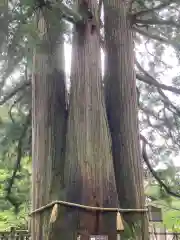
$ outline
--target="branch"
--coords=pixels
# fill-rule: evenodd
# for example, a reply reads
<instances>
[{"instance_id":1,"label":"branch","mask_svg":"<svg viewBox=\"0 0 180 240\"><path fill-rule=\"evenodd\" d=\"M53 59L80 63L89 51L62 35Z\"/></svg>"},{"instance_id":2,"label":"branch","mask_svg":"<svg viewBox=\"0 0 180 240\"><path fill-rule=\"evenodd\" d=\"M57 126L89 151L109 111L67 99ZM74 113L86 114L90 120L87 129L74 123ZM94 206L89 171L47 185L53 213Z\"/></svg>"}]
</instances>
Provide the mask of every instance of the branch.
<instances>
[{"instance_id":1,"label":"branch","mask_svg":"<svg viewBox=\"0 0 180 240\"><path fill-rule=\"evenodd\" d=\"M180 116L180 109L177 108L179 107L176 107L164 93L160 88L157 88L158 91L161 96L162 96L163 100L162 100L164 104L168 110L175 114L178 114L176 115ZM176 112L176 113L169 108L170 105Z\"/></svg>"},{"instance_id":2,"label":"branch","mask_svg":"<svg viewBox=\"0 0 180 240\"><path fill-rule=\"evenodd\" d=\"M171 66L163 61L161 58L162 57L158 55L153 53L149 50L149 46L148 45L150 41L150 39L147 39L145 42L145 46L147 53L153 57L155 62L161 63L161 64L165 66L165 68L172 69L172 66Z\"/></svg>"},{"instance_id":3,"label":"branch","mask_svg":"<svg viewBox=\"0 0 180 240\"><path fill-rule=\"evenodd\" d=\"M128 13L130 14L131 13L133 4L135 0L130 0L128 8ZM132 16L134 16L133 14Z\"/></svg>"},{"instance_id":4,"label":"branch","mask_svg":"<svg viewBox=\"0 0 180 240\"><path fill-rule=\"evenodd\" d=\"M0 105L2 105L12 98L14 96L20 91L25 90L23 89L29 86L30 86L30 82L28 81L29 82L24 82L19 84L14 88L9 91L1 100L0 98Z\"/></svg>"},{"instance_id":5,"label":"branch","mask_svg":"<svg viewBox=\"0 0 180 240\"><path fill-rule=\"evenodd\" d=\"M140 28L133 27L134 30L140 34L148 38L152 38L153 39L164 43L169 44L168 38L167 40L166 38L153 34L150 33L139 29Z\"/></svg>"},{"instance_id":6,"label":"branch","mask_svg":"<svg viewBox=\"0 0 180 240\"><path fill-rule=\"evenodd\" d=\"M24 124L23 125L23 129L20 137L18 142L17 151L17 157L12 176L9 180L8 185L6 189L7 194L6 197L9 201L10 198L9 196L10 196L12 188L13 185L16 177L17 172L20 168L20 164L22 156L22 149L23 141L25 137L27 130L31 121L31 111L30 111L26 118L26 120Z\"/></svg>"},{"instance_id":7,"label":"branch","mask_svg":"<svg viewBox=\"0 0 180 240\"><path fill-rule=\"evenodd\" d=\"M149 116L150 115L155 119L159 121L163 122L163 118L160 117L159 114L158 115L159 111L158 113L155 112L154 111L154 110L147 107L143 106L143 104L140 104L140 105L139 109L147 115Z\"/></svg>"},{"instance_id":8,"label":"branch","mask_svg":"<svg viewBox=\"0 0 180 240\"><path fill-rule=\"evenodd\" d=\"M59 10L62 15L62 19L63 18L72 23L72 24L76 24L81 21L83 20L83 18L80 14L76 12L72 9L65 5L65 4L61 2L57 2L55 3L51 3L51 6Z\"/></svg>"},{"instance_id":9,"label":"branch","mask_svg":"<svg viewBox=\"0 0 180 240\"><path fill-rule=\"evenodd\" d=\"M21 202L14 196L10 195L9 195L5 197L7 198L6 199L14 206L14 210L15 214L18 214L20 209Z\"/></svg>"},{"instance_id":10,"label":"branch","mask_svg":"<svg viewBox=\"0 0 180 240\"><path fill-rule=\"evenodd\" d=\"M179 117L180 115L180 111L169 99L164 93L161 88L163 88L165 90L172 91L170 92L175 92L176 94L180 94L180 92L180 90L178 89L171 86L169 86L169 87L163 84L161 84L155 79L147 72L144 70L138 62L137 60L135 61L137 68L138 66L138 69L144 73L149 79L150 83L147 83L155 86L156 86L159 93L163 98L163 100L164 104L165 104L172 107L177 113ZM168 109L170 110L169 107ZM177 90L178 90L179 90L178 92Z\"/></svg>"},{"instance_id":11,"label":"branch","mask_svg":"<svg viewBox=\"0 0 180 240\"><path fill-rule=\"evenodd\" d=\"M179 28L180 26L180 24L172 20L162 20L157 18L153 19L139 19L135 18L133 22L133 23L137 24L141 23L139 24L148 25L165 25L174 26Z\"/></svg>"},{"instance_id":12,"label":"branch","mask_svg":"<svg viewBox=\"0 0 180 240\"><path fill-rule=\"evenodd\" d=\"M144 136L140 135L140 137L143 143L142 148L142 156L149 170L153 176L159 184L160 186L164 188L165 191L169 194L174 197L180 198L180 195L178 193L174 192L161 180L156 172L152 167L149 161L146 149L146 144L147 146L148 142Z\"/></svg>"},{"instance_id":13,"label":"branch","mask_svg":"<svg viewBox=\"0 0 180 240\"><path fill-rule=\"evenodd\" d=\"M15 123L15 119L14 119L12 114L12 110L17 103L21 101L25 94L24 93L20 95L13 103L10 108L8 112L10 118L13 123Z\"/></svg>"},{"instance_id":14,"label":"branch","mask_svg":"<svg viewBox=\"0 0 180 240\"><path fill-rule=\"evenodd\" d=\"M148 77L146 73L146 77L144 74L144 76L138 73L136 73L136 78L141 81L147 84L152 85L158 88L172 92L176 94L180 94L180 89L176 88L177 87L170 86L163 84L159 83L156 79L151 76L150 74Z\"/></svg>"},{"instance_id":15,"label":"branch","mask_svg":"<svg viewBox=\"0 0 180 240\"><path fill-rule=\"evenodd\" d=\"M39 10L38 9L42 11L43 9L44 8L52 10L54 8L59 10L59 16L72 23L75 24L78 22L83 20L83 17L78 13L72 9L70 8L65 4L61 1L55 1L51 0L47 1L43 0L37 0L39 1L35 1L33 9L35 11Z\"/></svg>"},{"instance_id":16,"label":"branch","mask_svg":"<svg viewBox=\"0 0 180 240\"><path fill-rule=\"evenodd\" d=\"M147 38L153 39L157 41L161 42L165 44L170 45L175 48L179 51L180 49L180 44L176 43L176 42L163 37L159 36L155 34L152 34L148 32L138 29L140 28L133 27L134 30L140 34Z\"/></svg>"},{"instance_id":17,"label":"branch","mask_svg":"<svg viewBox=\"0 0 180 240\"><path fill-rule=\"evenodd\" d=\"M96 15L100 18L101 11L103 4L103 0L99 0L98 9L98 15Z\"/></svg>"},{"instance_id":18,"label":"branch","mask_svg":"<svg viewBox=\"0 0 180 240\"><path fill-rule=\"evenodd\" d=\"M152 205L158 206L162 206L169 209L169 210L173 210L180 211L180 208L172 207L172 206L161 203L157 203ZM153 201L158 201L159 199L157 197L151 196L146 194L147 197Z\"/></svg>"},{"instance_id":19,"label":"branch","mask_svg":"<svg viewBox=\"0 0 180 240\"><path fill-rule=\"evenodd\" d=\"M137 104L139 108L140 106L140 92L138 87L136 85L136 90L137 100Z\"/></svg>"},{"instance_id":20,"label":"branch","mask_svg":"<svg viewBox=\"0 0 180 240\"><path fill-rule=\"evenodd\" d=\"M168 6L172 4L173 3L177 2L177 0L169 0L165 2L160 4L153 8L144 10L136 13L132 15L136 17L147 15L145 14L153 13L155 11L159 11Z\"/></svg>"}]
</instances>

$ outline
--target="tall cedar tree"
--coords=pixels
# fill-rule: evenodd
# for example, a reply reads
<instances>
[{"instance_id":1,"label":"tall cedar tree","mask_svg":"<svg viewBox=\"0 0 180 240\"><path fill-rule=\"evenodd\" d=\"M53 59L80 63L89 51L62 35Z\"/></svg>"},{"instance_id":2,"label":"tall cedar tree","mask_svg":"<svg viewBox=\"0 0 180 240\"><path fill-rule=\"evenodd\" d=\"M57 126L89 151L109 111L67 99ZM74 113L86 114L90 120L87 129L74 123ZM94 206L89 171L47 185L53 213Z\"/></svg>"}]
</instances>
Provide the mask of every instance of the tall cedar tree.
<instances>
[{"instance_id":1,"label":"tall cedar tree","mask_svg":"<svg viewBox=\"0 0 180 240\"><path fill-rule=\"evenodd\" d=\"M65 125L66 106L65 101L65 85L64 62L64 47L62 37L61 35L56 49L54 49L49 39L51 34L48 30L47 19L43 18L47 15L40 13L39 18L37 22L39 32L42 37L42 42L41 49L36 49L33 62L34 68L32 83L32 140L33 144L32 147L33 173L32 180L33 178L32 195L33 195L32 202L32 206L33 210L38 208L52 201L63 197L62 194L63 181L64 159ZM53 231L52 230L49 224L50 213L48 209L45 212L36 214L32 217L31 233L33 240L59 239L61 233ZM46 46L46 49L42 46Z\"/></svg>"},{"instance_id":2,"label":"tall cedar tree","mask_svg":"<svg viewBox=\"0 0 180 240\"><path fill-rule=\"evenodd\" d=\"M98 38L95 32L90 34L90 23L87 23L85 29L76 29L74 40L74 54L72 79L75 80L72 85L71 101L67 146L71 151L67 153L67 162L66 166L68 182L68 198L73 200L77 189L77 201L98 205L100 200L104 203L110 187L105 190L102 186L109 186L112 178L112 188L115 192L112 170L109 142L109 135L106 124L106 117L104 111L104 105L100 83L101 76L98 70L99 47L94 35ZM128 14L129 4L134 3L146 8L143 1L104 0L105 10L105 36L107 53L105 91L109 125L111 131L115 172L119 200L122 207L143 207L144 203L143 194L137 126L136 108L135 85L133 54L133 45L131 23ZM33 173L34 180L33 185L33 208L43 205L53 199L57 199L63 184L62 174L64 162L63 151L65 134L65 91L63 69L64 57L60 63L54 59L52 51L44 53L36 53L34 59L35 71L32 83L33 93ZM8 7L8 0L0 10L1 14L1 30L0 45L8 67L3 73L5 80L24 56L19 38L21 39L17 25L25 22L24 17L19 21L21 17L18 6L23 6L20 2L13 10L13 17L9 14ZM161 96L165 108L163 121L158 117L158 124L153 126L162 132L161 125L167 126L166 110L180 112L166 96L161 89L179 93L179 89L172 86L168 86L160 83L142 69L138 67L143 74L137 74L138 78L145 83L157 88L158 92ZM158 25L157 32L160 26L166 25L179 27L178 16L175 23L172 17L166 20L156 18L152 19L141 19L142 15L152 13L159 11L171 4L179 2L175 1L163 1L152 9L146 9L135 16L136 23L148 25ZM169 30L166 34L168 38L161 37L149 31L142 30L136 25L135 30L144 36L166 44L174 45L177 49L176 37L170 40ZM46 234L47 225L41 226L48 218L36 215L33 219L33 237L36 230L37 238L43 238ZM100 189L97 202L95 198L85 201L88 196L86 189L96 186L95 191L91 189L95 197L98 190L96 183L100 183ZM91 220L102 223L98 216L93 215L84 228L88 225L88 231L92 232ZM0 104L2 104L20 91L15 89ZM39 29L44 35L47 29L42 20ZM155 116L154 111L143 109L149 120L150 115ZM106 182L102 185L102 180L105 175L105 170L110 171ZM78 188L74 188L71 195L70 188L73 180ZM86 219L87 214L82 213L79 219ZM54 67L57 63L61 67L60 72ZM18 12L18 20L14 19L14 12ZM134 222L134 218L130 219L125 216L129 223ZM12 38L12 44L3 42ZM79 18L79 14L73 14L71 10L71 15ZM95 13L98 8L93 6L93 10ZM93 169L99 169L102 163L102 171ZM58 186L50 188L56 182ZM92 125L96 130L91 132ZM24 15L27 20L30 15ZM3 53L8 51L8 57ZM146 233L141 237L146 239ZM71 132L75 139L71 139ZM169 118L172 123L172 118L170 114ZM2 80L1 87L5 84ZM174 11L172 6L170 13ZM159 53L163 53L156 47ZM46 182L48 187L44 189ZM96 233L102 227L98 227ZM110 157L107 162L108 153ZM6 20L10 17L10 21Z\"/></svg>"},{"instance_id":3,"label":"tall cedar tree","mask_svg":"<svg viewBox=\"0 0 180 240\"><path fill-rule=\"evenodd\" d=\"M134 66L134 51L132 26L128 11L131 1L117 0L104 0L105 24L106 61L105 64L105 87L107 111L112 140L112 147L116 181L119 203L122 208L144 208L145 201L143 183L139 141L138 132L137 104L136 95L136 86ZM145 217L140 214L133 219L132 214L125 216L126 221L130 224L136 225L138 223L137 219L142 220L140 234L137 240L141 239L148 240L148 232Z\"/></svg>"},{"instance_id":4,"label":"tall cedar tree","mask_svg":"<svg viewBox=\"0 0 180 240\"><path fill-rule=\"evenodd\" d=\"M93 26L93 21L89 20L84 25L78 26L74 29L72 67L69 114L67 134L66 149L65 171L67 192L67 201L93 206L113 207L117 205L117 200L111 147L110 132L109 134L105 105L105 100L103 94L101 69L100 46L100 41L98 32ZM67 226L71 232L68 239L75 239L79 232L82 240L87 240L91 234L107 234L110 240L116 239L116 218L114 213L101 214L97 212L84 212L74 209L69 209L66 215ZM98 3L92 0L88 0L88 6L92 11L95 16L98 10ZM76 1L77 7L81 11L82 4L86 2L82 0Z\"/></svg>"}]
</instances>

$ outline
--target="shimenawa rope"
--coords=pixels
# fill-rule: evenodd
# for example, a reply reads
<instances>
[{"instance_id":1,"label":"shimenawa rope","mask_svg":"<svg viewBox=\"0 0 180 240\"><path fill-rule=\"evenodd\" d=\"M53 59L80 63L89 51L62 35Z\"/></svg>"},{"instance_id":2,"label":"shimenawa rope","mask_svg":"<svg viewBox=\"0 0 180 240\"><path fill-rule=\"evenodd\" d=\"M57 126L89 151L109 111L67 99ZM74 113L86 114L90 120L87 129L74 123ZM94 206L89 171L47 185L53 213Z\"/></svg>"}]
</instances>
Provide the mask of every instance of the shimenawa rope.
<instances>
[{"instance_id":1,"label":"shimenawa rope","mask_svg":"<svg viewBox=\"0 0 180 240\"><path fill-rule=\"evenodd\" d=\"M135 212L141 213L148 212L148 208L142 209L131 209L113 208L96 207L84 205L63 201L57 200L48 204L36 209L30 213L30 216L42 212L47 209L53 207L51 214L50 221L51 222L52 222L56 221L58 213L58 205L63 205L69 207L83 209L87 211L92 211L111 212L115 212L117 213L116 220L116 225L117 231L121 231L124 230L124 227L121 215L120 213L124 213Z\"/></svg>"}]
</instances>

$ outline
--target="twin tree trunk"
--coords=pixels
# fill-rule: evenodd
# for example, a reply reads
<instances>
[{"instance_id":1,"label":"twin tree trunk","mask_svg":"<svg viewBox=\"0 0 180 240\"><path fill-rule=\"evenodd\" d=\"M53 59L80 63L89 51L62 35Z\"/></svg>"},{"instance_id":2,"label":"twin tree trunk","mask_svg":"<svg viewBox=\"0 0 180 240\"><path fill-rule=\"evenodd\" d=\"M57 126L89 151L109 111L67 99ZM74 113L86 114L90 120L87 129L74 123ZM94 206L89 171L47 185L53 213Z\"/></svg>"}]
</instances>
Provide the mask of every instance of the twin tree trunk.
<instances>
[{"instance_id":1,"label":"twin tree trunk","mask_svg":"<svg viewBox=\"0 0 180 240\"><path fill-rule=\"evenodd\" d=\"M138 132L137 104L136 93L136 83L134 65L134 48L133 39L132 24L129 12L131 1L117 0L106 0L104 4L105 24L105 41L106 51L105 74L105 90L108 119L112 140L112 150L114 165L117 191L120 207L125 208L144 208L145 201L142 175L143 171L141 163L140 148ZM138 235L138 239L148 239L148 233L146 217L141 214L137 214L133 219L132 214L124 217L130 225L136 225L138 222L140 229L140 234Z\"/></svg>"},{"instance_id":2,"label":"twin tree trunk","mask_svg":"<svg viewBox=\"0 0 180 240\"><path fill-rule=\"evenodd\" d=\"M34 59L35 70L32 83L33 99L33 209L43 206L53 200L63 200L63 184L66 184L66 201L92 206L117 207L119 203L122 208L144 208L144 200L142 171L140 163L136 98L136 89L135 84L133 42L130 20L127 13L128 3L122 0L106 0L104 4L105 18L106 62L105 82L106 108L103 93L102 84L99 36L97 29L92 28L92 21L87 22L84 26L75 27L73 43L71 82L69 109L66 134L66 122L64 70L63 62L64 62L63 50L61 45L61 62L57 61L52 51L45 53L36 53ZM76 240L78 234L85 240L92 234L107 234L110 240L116 239L116 219L114 214L83 211L67 208L62 221L58 221L63 225L57 225L51 236L49 225L50 211L35 215L32 220L32 240L47 239L58 239L63 231L63 239ZM126 221L131 225L140 220L141 230L138 234L138 239L148 240L146 221L142 216L125 216ZM97 16L98 6L97 1L89 0L88 5ZM46 32L45 22L41 20L39 26L39 30ZM77 0L78 8L84 0ZM108 114L107 122L106 109Z\"/></svg>"},{"instance_id":3,"label":"twin tree trunk","mask_svg":"<svg viewBox=\"0 0 180 240\"><path fill-rule=\"evenodd\" d=\"M72 60L70 101L68 125L66 149L66 157L65 164L67 200L68 201L90 206L117 207L117 199L114 174L113 163L111 151L111 142L107 119L102 86L101 64L100 47L100 41L98 31L93 30L93 23L90 21L83 26L77 27L74 34L73 45ZM116 239L116 218L114 213L105 213L101 214L92 212L74 210L70 209L67 213L67 218L69 229L72 233L71 239L75 239L78 232L83 240L88 239L91 234L107 234L110 239ZM89 6L93 11L94 15L98 10L98 3L95 1L89 1ZM79 0L77 4L79 8L82 1Z\"/></svg>"},{"instance_id":4,"label":"twin tree trunk","mask_svg":"<svg viewBox=\"0 0 180 240\"><path fill-rule=\"evenodd\" d=\"M65 92L64 54L64 46L62 36L60 36L57 47L55 50L49 41L48 43L50 34L47 30L46 22L42 16L41 16L38 22L38 31L44 36L42 40L46 45L46 49L37 50L35 53L33 62L34 66L34 71L32 81L32 158L33 162L32 171L32 206L33 210L45 205L51 201L64 198L63 187L64 183L63 178L64 161L65 133L66 125L65 121L66 115ZM31 227L32 239L34 240L59 239L59 235L51 232L49 220L51 211L45 210L44 212L36 214L32 216Z\"/></svg>"}]
</instances>

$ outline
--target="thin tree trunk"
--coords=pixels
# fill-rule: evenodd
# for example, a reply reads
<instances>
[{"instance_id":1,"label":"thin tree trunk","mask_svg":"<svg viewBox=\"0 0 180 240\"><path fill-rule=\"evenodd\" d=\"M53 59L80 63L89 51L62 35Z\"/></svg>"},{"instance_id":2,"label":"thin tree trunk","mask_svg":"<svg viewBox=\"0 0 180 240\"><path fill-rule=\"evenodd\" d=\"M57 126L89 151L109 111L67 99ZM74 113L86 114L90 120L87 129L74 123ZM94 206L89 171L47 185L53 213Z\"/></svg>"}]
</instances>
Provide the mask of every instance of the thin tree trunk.
<instances>
[{"instance_id":1,"label":"thin tree trunk","mask_svg":"<svg viewBox=\"0 0 180 240\"><path fill-rule=\"evenodd\" d=\"M103 96L102 85L99 36L96 30L92 32L92 23L90 20L84 27L75 29L73 45L71 84L70 109L68 122L65 169L67 193L67 200L73 202L92 206L117 207L117 199L112 158L110 135L108 129L104 98ZM110 239L116 239L116 229L115 214L108 213L102 214L95 212L85 212L73 209L68 209L67 214L67 225L71 234L68 239L76 239L79 231L82 240L89 239L90 234L107 234ZM95 14L98 6L96 1L89 1L89 6ZM84 1L78 0L79 5Z\"/></svg>"},{"instance_id":2,"label":"thin tree trunk","mask_svg":"<svg viewBox=\"0 0 180 240\"><path fill-rule=\"evenodd\" d=\"M5 75L8 67L8 46L9 38L8 40L9 34L9 15L8 8L9 0L4 0L4 2L2 2L0 10L1 19L0 36L0 41L1 63L4 69L3 71L1 69L0 91L0 95L2 98L3 93L3 89L6 79L3 75ZM3 72L3 74L1 73ZM2 54L3 53L5 54ZM4 73L5 71L5 74Z\"/></svg>"},{"instance_id":3,"label":"thin tree trunk","mask_svg":"<svg viewBox=\"0 0 180 240\"><path fill-rule=\"evenodd\" d=\"M106 101L108 118L112 139L112 146L116 183L120 205L123 208L144 208L144 193L142 173L143 171L141 164L139 139L138 134L138 123L136 97L136 86L134 66L134 52L133 37L130 18L128 14L128 4L132 1L114 0L104 0L105 24L105 38L106 50L105 75L105 85ZM144 225L144 218L142 215L138 215L138 219L143 219L143 229L137 240L142 239L148 240L147 231L147 226ZM133 214L124 217L129 223L134 223Z\"/></svg>"},{"instance_id":4,"label":"thin tree trunk","mask_svg":"<svg viewBox=\"0 0 180 240\"><path fill-rule=\"evenodd\" d=\"M32 200L32 208L34 210L48 203L53 200L63 199L63 191L64 151L66 117L65 90L64 56L64 48L63 41L62 38L57 48L53 52L51 48L51 44L48 40L48 34L46 24L44 19L42 16L38 23L38 29L46 41L46 45L49 49L45 49L41 52L37 50L34 56L34 72L32 80L32 117L33 121L32 126L32 147L33 169L32 179L33 183L32 190L33 199ZM45 212L36 214L32 218L32 227L31 232L33 240L59 239L61 233L50 235L51 230L49 225L50 215L51 211L47 210Z\"/></svg>"}]
</instances>

